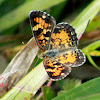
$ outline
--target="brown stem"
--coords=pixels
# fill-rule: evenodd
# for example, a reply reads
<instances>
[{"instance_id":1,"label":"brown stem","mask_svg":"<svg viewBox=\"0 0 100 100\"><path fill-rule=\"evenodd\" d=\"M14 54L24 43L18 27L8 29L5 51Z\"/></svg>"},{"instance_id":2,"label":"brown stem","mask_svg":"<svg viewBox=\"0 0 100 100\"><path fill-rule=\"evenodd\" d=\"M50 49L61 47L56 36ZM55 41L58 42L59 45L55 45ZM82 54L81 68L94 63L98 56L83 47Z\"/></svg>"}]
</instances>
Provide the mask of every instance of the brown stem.
<instances>
[{"instance_id":1,"label":"brown stem","mask_svg":"<svg viewBox=\"0 0 100 100\"><path fill-rule=\"evenodd\" d=\"M47 85L45 86L50 87L53 81L50 79ZM43 92L41 92L36 99L40 99L40 98L43 94Z\"/></svg>"}]
</instances>

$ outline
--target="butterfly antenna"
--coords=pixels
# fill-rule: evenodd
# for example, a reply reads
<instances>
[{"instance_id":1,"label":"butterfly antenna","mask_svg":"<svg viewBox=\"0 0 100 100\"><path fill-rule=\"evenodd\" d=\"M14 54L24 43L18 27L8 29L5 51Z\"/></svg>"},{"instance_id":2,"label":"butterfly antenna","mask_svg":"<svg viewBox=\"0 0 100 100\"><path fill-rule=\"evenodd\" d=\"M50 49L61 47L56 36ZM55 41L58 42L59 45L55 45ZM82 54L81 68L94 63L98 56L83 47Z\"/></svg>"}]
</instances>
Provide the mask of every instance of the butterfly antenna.
<instances>
[{"instance_id":1,"label":"butterfly antenna","mask_svg":"<svg viewBox=\"0 0 100 100\"><path fill-rule=\"evenodd\" d=\"M23 42L22 43L22 44L27 46L28 47L32 49L33 48Z\"/></svg>"},{"instance_id":2,"label":"butterfly antenna","mask_svg":"<svg viewBox=\"0 0 100 100\"><path fill-rule=\"evenodd\" d=\"M85 28L78 38L78 40L80 40L86 29L89 24L89 23L91 19L90 17Z\"/></svg>"}]
</instances>

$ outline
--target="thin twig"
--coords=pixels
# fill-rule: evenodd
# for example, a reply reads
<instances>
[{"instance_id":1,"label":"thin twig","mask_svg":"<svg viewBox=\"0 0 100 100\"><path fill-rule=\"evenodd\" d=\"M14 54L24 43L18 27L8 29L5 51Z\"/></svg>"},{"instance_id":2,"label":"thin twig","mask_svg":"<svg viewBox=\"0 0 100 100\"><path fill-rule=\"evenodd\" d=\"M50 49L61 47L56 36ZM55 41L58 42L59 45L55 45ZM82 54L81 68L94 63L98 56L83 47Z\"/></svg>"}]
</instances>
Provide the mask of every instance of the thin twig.
<instances>
[{"instance_id":1,"label":"thin twig","mask_svg":"<svg viewBox=\"0 0 100 100\"><path fill-rule=\"evenodd\" d=\"M43 94L43 92L41 92L36 99L40 99L40 98Z\"/></svg>"},{"instance_id":2,"label":"thin twig","mask_svg":"<svg viewBox=\"0 0 100 100\"><path fill-rule=\"evenodd\" d=\"M50 79L47 85L45 86L50 87L53 81ZM43 94L43 92L41 92L36 99L40 99Z\"/></svg>"},{"instance_id":3,"label":"thin twig","mask_svg":"<svg viewBox=\"0 0 100 100\"><path fill-rule=\"evenodd\" d=\"M47 87L50 87L53 81L50 79L47 85Z\"/></svg>"}]
</instances>

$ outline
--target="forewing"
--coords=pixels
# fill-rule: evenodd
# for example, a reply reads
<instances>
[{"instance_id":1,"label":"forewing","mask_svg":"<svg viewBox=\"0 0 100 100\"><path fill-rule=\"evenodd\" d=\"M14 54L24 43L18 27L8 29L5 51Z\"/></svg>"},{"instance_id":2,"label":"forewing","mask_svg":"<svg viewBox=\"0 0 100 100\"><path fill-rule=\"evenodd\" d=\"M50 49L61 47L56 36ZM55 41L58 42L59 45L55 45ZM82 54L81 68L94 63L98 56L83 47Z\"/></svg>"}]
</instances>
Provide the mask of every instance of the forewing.
<instances>
[{"instance_id":1,"label":"forewing","mask_svg":"<svg viewBox=\"0 0 100 100\"><path fill-rule=\"evenodd\" d=\"M86 59L85 55L83 53L80 49L75 49L77 50L70 50L62 53L56 56L55 59L56 60L61 63L67 66L73 67L77 67L83 65L85 63Z\"/></svg>"},{"instance_id":2,"label":"forewing","mask_svg":"<svg viewBox=\"0 0 100 100\"><path fill-rule=\"evenodd\" d=\"M52 31L53 33L54 27L56 24L56 23L55 19L48 14L44 12L40 11L32 11L30 14L30 22L33 34L40 49L40 50L44 51L48 49L50 41L51 35Z\"/></svg>"},{"instance_id":3,"label":"forewing","mask_svg":"<svg viewBox=\"0 0 100 100\"><path fill-rule=\"evenodd\" d=\"M58 25L57 23L56 29L55 27L54 31L51 36L51 40L50 45L51 43L50 49L63 49L67 48L76 47L78 43L77 34L75 33L75 29L70 25L67 23L59 23Z\"/></svg>"},{"instance_id":4,"label":"forewing","mask_svg":"<svg viewBox=\"0 0 100 100\"><path fill-rule=\"evenodd\" d=\"M66 77L71 71L71 67L68 67L56 61L52 58L48 58L48 57L44 59L43 62L44 66L49 77L54 81L60 80Z\"/></svg>"}]
</instances>

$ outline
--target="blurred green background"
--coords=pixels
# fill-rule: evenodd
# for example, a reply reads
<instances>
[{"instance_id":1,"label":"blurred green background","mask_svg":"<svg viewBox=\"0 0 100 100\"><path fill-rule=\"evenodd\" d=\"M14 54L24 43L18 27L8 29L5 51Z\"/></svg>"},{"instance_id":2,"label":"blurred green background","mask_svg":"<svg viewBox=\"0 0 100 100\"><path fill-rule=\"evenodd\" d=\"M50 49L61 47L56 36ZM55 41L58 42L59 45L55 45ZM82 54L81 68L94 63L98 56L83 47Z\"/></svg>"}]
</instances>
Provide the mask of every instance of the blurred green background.
<instances>
[{"instance_id":1,"label":"blurred green background","mask_svg":"<svg viewBox=\"0 0 100 100\"><path fill-rule=\"evenodd\" d=\"M25 44L33 37L30 25L29 18L30 11L35 10L39 10L44 11L48 13L55 18L57 23L64 22L70 23L71 24L76 28L78 27L76 26L74 21L80 13L94 1L92 0L43 0L0 0L0 74L3 72L11 60L16 54L17 52L21 50L24 46L22 43L23 41ZM64 89L70 89L70 85L69 87L63 87L65 83L66 82L71 83L71 87L71 88L76 86L76 82L80 84L92 79L100 76L100 8L97 8L96 13L97 13L91 21L88 26L86 30L79 43L79 48L81 48L87 58L86 63L82 66L78 68L73 68L72 72L71 73L68 77L73 80L71 81L73 82L67 80L63 82L62 81L56 82L52 85L53 90L57 92L55 93L53 93L52 97L53 99L54 95L55 94L60 90L64 88ZM97 1L98 2L100 0L94 0L95 2ZM94 14L95 12L90 11ZM43 89L43 91L45 90L46 92L46 89ZM72 83L75 83L74 86ZM88 51L88 52L85 51L89 50ZM92 7L91 5L90 8ZM63 84L62 86L60 85Z\"/></svg>"}]
</instances>

